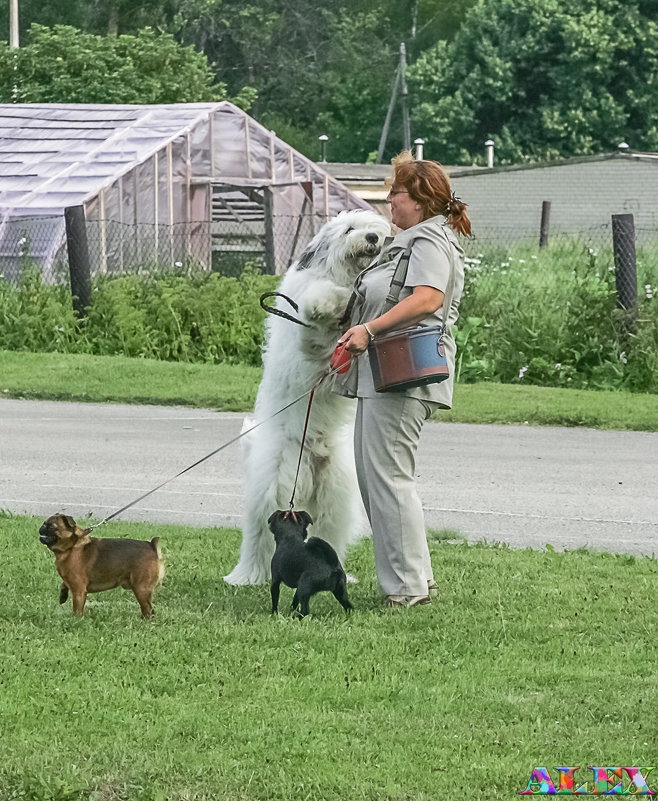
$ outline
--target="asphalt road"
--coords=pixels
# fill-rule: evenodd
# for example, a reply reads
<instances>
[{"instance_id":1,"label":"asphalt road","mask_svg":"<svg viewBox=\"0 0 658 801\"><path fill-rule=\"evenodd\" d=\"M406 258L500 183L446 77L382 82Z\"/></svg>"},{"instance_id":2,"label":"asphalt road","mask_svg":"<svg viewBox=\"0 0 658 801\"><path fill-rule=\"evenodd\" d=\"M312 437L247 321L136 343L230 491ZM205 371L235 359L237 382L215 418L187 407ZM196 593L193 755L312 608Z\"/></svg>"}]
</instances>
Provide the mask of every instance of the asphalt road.
<instances>
[{"instance_id":1,"label":"asphalt road","mask_svg":"<svg viewBox=\"0 0 658 801\"><path fill-rule=\"evenodd\" d=\"M470 541L501 541L517 547L553 545L557 549L586 546L613 552L658 554L658 434L517 426L483 426L431 423L424 427L418 459L418 482L429 528L455 530ZM89 514L99 520L181 470L239 433L244 415L183 408L28 401L0 399L0 509L43 516L62 511L80 519ZM237 442L122 514L128 520L177 523L192 526L239 526L243 505L240 447Z\"/></svg>"}]
</instances>

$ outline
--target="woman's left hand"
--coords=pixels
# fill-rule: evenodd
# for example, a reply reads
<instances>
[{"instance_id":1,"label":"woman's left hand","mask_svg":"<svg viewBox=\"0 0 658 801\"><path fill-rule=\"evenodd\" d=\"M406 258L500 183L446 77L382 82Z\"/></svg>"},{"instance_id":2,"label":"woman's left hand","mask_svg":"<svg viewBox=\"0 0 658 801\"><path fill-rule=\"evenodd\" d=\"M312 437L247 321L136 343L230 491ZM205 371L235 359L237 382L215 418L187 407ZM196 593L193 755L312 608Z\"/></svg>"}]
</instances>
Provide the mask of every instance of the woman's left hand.
<instances>
[{"instance_id":1,"label":"woman's left hand","mask_svg":"<svg viewBox=\"0 0 658 801\"><path fill-rule=\"evenodd\" d=\"M338 345L345 343L347 351L354 354L359 354L366 351L370 341L370 337L364 325L360 324L352 327L338 340Z\"/></svg>"}]
</instances>

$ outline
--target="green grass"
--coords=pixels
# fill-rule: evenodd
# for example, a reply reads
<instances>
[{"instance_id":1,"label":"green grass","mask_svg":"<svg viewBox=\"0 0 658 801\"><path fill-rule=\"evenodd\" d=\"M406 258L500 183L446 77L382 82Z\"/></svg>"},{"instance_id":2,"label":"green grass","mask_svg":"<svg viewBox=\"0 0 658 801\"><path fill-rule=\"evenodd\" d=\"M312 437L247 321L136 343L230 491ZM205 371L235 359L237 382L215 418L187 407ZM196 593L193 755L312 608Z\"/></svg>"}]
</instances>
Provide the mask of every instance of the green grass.
<instances>
[{"instance_id":1,"label":"green grass","mask_svg":"<svg viewBox=\"0 0 658 801\"><path fill-rule=\"evenodd\" d=\"M194 364L122 357L0 351L0 395L5 397L79 401L170 404L216 409L222 411L248 411L252 409L261 375L261 368L243 366ZM658 431L658 395L611 391L591 391L491 383L481 383L456 385L453 411L437 413L436 420L470 423L584 426L605 429Z\"/></svg>"},{"instance_id":2,"label":"green grass","mask_svg":"<svg viewBox=\"0 0 658 801\"><path fill-rule=\"evenodd\" d=\"M172 405L181 405L230 411L245 411L253 408L257 387L263 371L259 367L173 362L117 356L96 356L76 354L17 352L0 350L0 392L6 397L19 397L33 399Z\"/></svg>"},{"instance_id":3,"label":"green grass","mask_svg":"<svg viewBox=\"0 0 658 801\"><path fill-rule=\"evenodd\" d=\"M178 801L185 799L428 801L439 798L511 799L524 789L535 765L655 765L658 694L656 673L658 608L655 599L658 563L653 559L575 551L560 553L447 543L442 534L431 539L431 553L442 596L430 606L397 612L384 611L374 577L371 543L363 540L348 556L347 567L360 581L349 589L356 611L348 618L328 593L314 597L307 620L270 616L268 587L231 588L220 580L238 557L238 531L121 523L106 525L103 536L160 537L168 574L155 596L155 620L143 623L132 594L117 590L92 596L83 620L58 605L58 582L52 554L37 542L38 518L0 517L0 550L5 590L0 615L3 633L0 664L0 798L39 801ZM282 609L288 606L292 591L282 592Z\"/></svg>"}]
</instances>

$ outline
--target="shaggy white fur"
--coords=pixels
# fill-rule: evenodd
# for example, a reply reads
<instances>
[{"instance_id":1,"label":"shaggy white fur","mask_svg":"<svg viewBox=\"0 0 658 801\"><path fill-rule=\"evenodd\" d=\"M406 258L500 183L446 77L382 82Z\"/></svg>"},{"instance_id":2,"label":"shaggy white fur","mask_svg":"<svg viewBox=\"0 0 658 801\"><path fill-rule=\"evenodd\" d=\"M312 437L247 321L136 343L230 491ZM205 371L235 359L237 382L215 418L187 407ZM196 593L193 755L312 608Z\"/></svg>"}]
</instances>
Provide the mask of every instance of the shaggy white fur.
<instances>
[{"instance_id":1,"label":"shaggy white fur","mask_svg":"<svg viewBox=\"0 0 658 801\"><path fill-rule=\"evenodd\" d=\"M252 417L245 419L244 430L265 419L311 388L327 369L341 330L339 323L349 299L354 278L377 255L390 231L388 220L374 212L358 210L341 213L322 227L295 264L290 267L278 289L299 304L299 317L310 326L304 327L271 315L266 322L266 342L263 354L264 371ZM358 536L359 521L366 517L360 509L352 445L354 402L331 392L331 380L326 380L315 392L295 497L295 508L307 510L314 522L313 534L332 544L342 562L347 545ZM305 398L243 438L246 504L239 563L225 579L230 584L259 584L270 579L270 562L276 546L266 521L275 510L288 508L294 483L308 403ZM279 299L280 309L293 313L289 306Z\"/></svg>"}]
</instances>

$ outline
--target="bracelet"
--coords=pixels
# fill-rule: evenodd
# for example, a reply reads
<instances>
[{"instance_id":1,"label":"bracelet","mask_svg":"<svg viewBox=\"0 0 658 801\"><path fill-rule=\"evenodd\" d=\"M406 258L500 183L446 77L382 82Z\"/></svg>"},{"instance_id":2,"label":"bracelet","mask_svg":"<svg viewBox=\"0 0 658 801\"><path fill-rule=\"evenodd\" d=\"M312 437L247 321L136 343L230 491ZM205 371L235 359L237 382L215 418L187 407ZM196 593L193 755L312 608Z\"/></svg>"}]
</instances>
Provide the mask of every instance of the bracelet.
<instances>
[{"instance_id":1,"label":"bracelet","mask_svg":"<svg viewBox=\"0 0 658 801\"><path fill-rule=\"evenodd\" d=\"M369 343L374 339L374 335L371 330L367 324L368 323L363 323L363 325L369 337Z\"/></svg>"}]
</instances>

